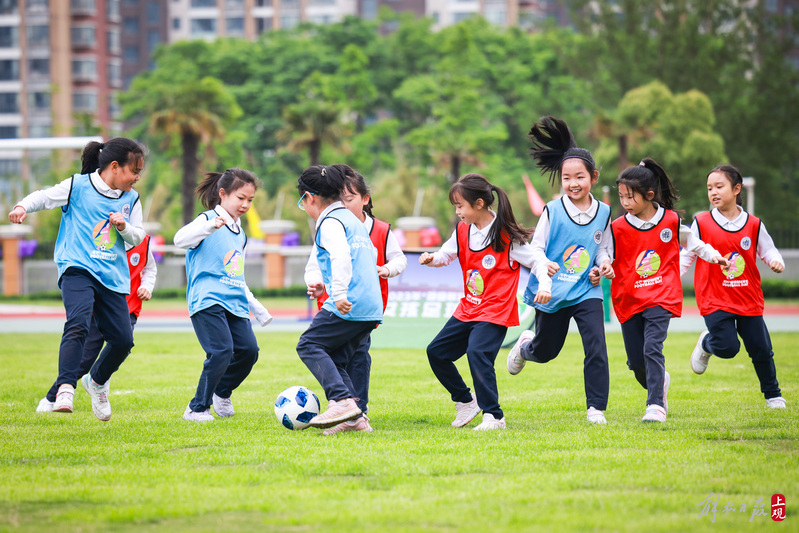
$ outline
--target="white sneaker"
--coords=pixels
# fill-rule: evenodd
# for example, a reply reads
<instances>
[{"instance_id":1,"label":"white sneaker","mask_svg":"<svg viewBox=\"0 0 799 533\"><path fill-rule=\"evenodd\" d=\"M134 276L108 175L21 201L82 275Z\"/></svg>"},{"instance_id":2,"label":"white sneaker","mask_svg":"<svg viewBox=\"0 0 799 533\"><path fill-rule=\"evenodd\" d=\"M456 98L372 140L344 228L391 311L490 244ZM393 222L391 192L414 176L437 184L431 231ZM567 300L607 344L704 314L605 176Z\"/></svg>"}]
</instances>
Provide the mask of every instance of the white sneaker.
<instances>
[{"instance_id":1,"label":"white sneaker","mask_svg":"<svg viewBox=\"0 0 799 533\"><path fill-rule=\"evenodd\" d=\"M71 384L61 384L57 393L56 400L53 405L52 411L64 413L73 413L73 405L75 389Z\"/></svg>"},{"instance_id":2,"label":"white sneaker","mask_svg":"<svg viewBox=\"0 0 799 533\"><path fill-rule=\"evenodd\" d=\"M40 413L48 412L52 412L54 409L54 402L50 402L46 397L41 399L37 406L36 411Z\"/></svg>"},{"instance_id":3,"label":"white sneaker","mask_svg":"<svg viewBox=\"0 0 799 533\"><path fill-rule=\"evenodd\" d=\"M235 412L230 398L223 398L213 394L212 398L214 410L218 416L223 417L230 417L234 416Z\"/></svg>"},{"instance_id":4,"label":"white sneaker","mask_svg":"<svg viewBox=\"0 0 799 533\"><path fill-rule=\"evenodd\" d=\"M587 420L592 423L597 424L606 424L607 421L604 415L604 412L593 407L589 407L587 411Z\"/></svg>"},{"instance_id":5,"label":"white sneaker","mask_svg":"<svg viewBox=\"0 0 799 533\"><path fill-rule=\"evenodd\" d=\"M506 427L505 418L497 419L490 413L484 413L482 422L477 426L472 429L477 430L492 430L505 429Z\"/></svg>"},{"instance_id":6,"label":"white sneaker","mask_svg":"<svg viewBox=\"0 0 799 533\"><path fill-rule=\"evenodd\" d=\"M210 413L210 409L200 412L194 412L188 405L183 415L183 419L188 421L199 422L210 422L214 421L214 416Z\"/></svg>"},{"instance_id":7,"label":"white sneaker","mask_svg":"<svg viewBox=\"0 0 799 533\"><path fill-rule=\"evenodd\" d=\"M111 407L108 399L108 395L110 388L110 380L103 385L97 385L91 380L91 375L88 373L81 378L81 383L90 396L92 405L93 412L98 419L102 421L108 421L111 417Z\"/></svg>"},{"instance_id":8,"label":"white sneaker","mask_svg":"<svg viewBox=\"0 0 799 533\"><path fill-rule=\"evenodd\" d=\"M782 409L786 408L786 400L782 396L778 397L772 398L766 400L766 407L773 408Z\"/></svg>"},{"instance_id":9,"label":"white sneaker","mask_svg":"<svg viewBox=\"0 0 799 533\"><path fill-rule=\"evenodd\" d=\"M475 395L473 393L471 402L465 403L459 402L455 402L456 412L456 417L451 425L456 428L465 426L475 418L481 409L477 404Z\"/></svg>"},{"instance_id":10,"label":"white sneaker","mask_svg":"<svg viewBox=\"0 0 799 533\"><path fill-rule=\"evenodd\" d=\"M704 339L709 333L706 329L700 335L696 345L691 355L690 361L693 372L697 374L702 374L706 371L711 354L704 351L702 344Z\"/></svg>"},{"instance_id":11,"label":"white sneaker","mask_svg":"<svg viewBox=\"0 0 799 533\"><path fill-rule=\"evenodd\" d=\"M507 370L511 375L515 375L519 374L526 364L526 360L521 357L521 347L531 341L535 335L533 331L529 330L525 330L521 334L519 338L509 352L507 359Z\"/></svg>"},{"instance_id":12,"label":"white sneaker","mask_svg":"<svg viewBox=\"0 0 799 533\"><path fill-rule=\"evenodd\" d=\"M667 414L668 411L668 406L667 395L670 384L671 378L670 380L670 375L667 370L664 377L663 396L663 407Z\"/></svg>"},{"instance_id":13,"label":"white sneaker","mask_svg":"<svg viewBox=\"0 0 799 533\"><path fill-rule=\"evenodd\" d=\"M642 419L643 422L666 422L666 410L661 406L652 404L647 406L645 413Z\"/></svg>"}]
</instances>

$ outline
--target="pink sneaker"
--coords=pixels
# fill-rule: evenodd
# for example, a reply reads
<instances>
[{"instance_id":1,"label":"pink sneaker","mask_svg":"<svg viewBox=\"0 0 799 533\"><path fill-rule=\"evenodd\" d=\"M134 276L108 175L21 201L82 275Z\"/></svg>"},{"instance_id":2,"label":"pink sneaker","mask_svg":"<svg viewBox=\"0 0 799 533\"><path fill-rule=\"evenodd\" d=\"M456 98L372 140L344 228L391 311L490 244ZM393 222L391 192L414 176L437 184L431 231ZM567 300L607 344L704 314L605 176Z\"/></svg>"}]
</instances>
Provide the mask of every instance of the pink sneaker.
<instances>
[{"instance_id":1,"label":"pink sneaker","mask_svg":"<svg viewBox=\"0 0 799 533\"><path fill-rule=\"evenodd\" d=\"M479 414L481 410L476 401L476 398L473 393L471 402L455 402L456 412L456 419L451 423L452 427L460 428L466 425L470 422Z\"/></svg>"},{"instance_id":2,"label":"pink sneaker","mask_svg":"<svg viewBox=\"0 0 799 533\"><path fill-rule=\"evenodd\" d=\"M356 419L341 423L333 427L328 428L323 431L322 434L328 436L343 432L351 431L362 432L373 432L374 430L369 423L369 418L365 415L364 415Z\"/></svg>"},{"instance_id":3,"label":"pink sneaker","mask_svg":"<svg viewBox=\"0 0 799 533\"><path fill-rule=\"evenodd\" d=\"M362 412L353 398L349 398L337 401L331 400L326 411L312 418L309 422L309 427L324 428L328 428L353 419L359 416Z\"/></svg>"},{"instance_id":4,"label":"pink sneaker","mask_svg":"<svg viewBox=\"0 0 799 533\"><path fill-rule=\"evenodd\" d=\"M55 401L51 410L55 412L66 413L73 413L73 404L75 389L72 385L64 383L59 387Z\"/></svg>"}]
</instances>

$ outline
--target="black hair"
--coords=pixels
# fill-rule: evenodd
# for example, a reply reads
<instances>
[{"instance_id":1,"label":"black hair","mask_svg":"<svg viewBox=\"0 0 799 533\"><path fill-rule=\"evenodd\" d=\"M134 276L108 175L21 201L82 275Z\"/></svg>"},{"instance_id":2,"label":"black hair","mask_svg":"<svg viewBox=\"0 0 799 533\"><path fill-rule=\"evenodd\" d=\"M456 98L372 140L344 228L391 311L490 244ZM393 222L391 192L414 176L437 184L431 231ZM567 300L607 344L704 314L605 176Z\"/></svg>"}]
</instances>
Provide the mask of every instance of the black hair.
<instances>
[{"instance_id":1,"label":"black hair","mask_svg":"<svg viewBox=\"0 0 799 533\"><path fill-rule=\"evenodd\" d=\"M640 193L644 200L650 191L654 193L653 201L668 209L674 209L676 203L679 199L676 189L663 168L651 158L644 158L639 165L627 168L616 179L617 186L623 184L634 192Z\"/></svg>"},{"instance_id":2,"label":"black hair","mask_svg":"<svg viewBox=\"0 0 799 533\"><path fill-rule=\"evenodd\" d=\"M583 148L578 147L570 130L563 120L550 116L545 116L533 125L528 135L533 144L530 150L531 155L541 169L541 173L549 172L549 180L552 185L557 185L563 162L568 159L575 158L582 160L587 170L592 176L596 169L596 165L590 152Z\"/></svg>"},{"instance_id":3,"label":"black hair","mask_svg":"<svg viewBox=\"0 0 799 533\"><path fill-rule=\"evenodd\" d=\"M359 172L354 172L354 176L347 176L345 180L345 187L349 192L362 196L370 195L368 203L363 206L363 212L372 217L372 213L373 205L370 190L365 181L365 178Z\"/></svg>"},{"instance_id":4,"label":"black hair","mask_svg":"<svg viewBox=\"0 0 799 533\"><path fill-rule=\"evenodd\" d=\"M708 173L708 176L714 172L721 172L726 176L731 183L731 187L733 190L736 185L741 185L741 189L736 196L736 204L742 207L742 199L741 192L743 189L743 177L737 168L728 164L723 164L717 166Z\"/></svg>"},{"instance_id":5,"label":"black hair","mask_svg":"<svg viewBox=\"0 0 799 533\"><path fill-rule=\"evenodd\" d=\"M298 180L297 188L300 194L309 192L319 196L329 203L339 200L345 186L345 181L349 178L355 178L356 173L351 167L341 164L326 166L317 165L306 168Z\"/></svg>"},{"instance_id":6,"label":"black hair","mask_svg":"<svg viewBox=\"0 0 799 533\"><path fill-rule=\"evenodd\" d=\"M135 162L139 162L143 165L146 150L144 146L136 141L125 137L115 137L104 143L94 141L90 142L83 148L81 158L82 165L81 174L90 174L96 171L103 172L111 163L116 162L122 167Z\"/></svg>"},{"instance_id":7,"label":"black hair","mask_svg":"<svg viewBox=\"0 0 799 533\"><path fill-rule=\"evenodd\" d=\"M195 191L203 206L207 209L213 209L219 204L221 199L219 193L220 189L224 189L227 194L231 194L246 184L252 184L257 190L259 181L254 174L249 171L238 168L226 169L223 173L213 172L207 172Z\"/></svg>"},{"instance_id":8,"label":"black hair","mask_svg":"<svg viewBox=\"0 0 799 533\"><path fill-rule=\"evenodd\" d=\"M506 246L513 243L526 244L532 234L532 230L521 227L516 220L509 199L503 189L497 186L490 184L484 176L474 173L465 175L452 185L449 192L449 201L454 204L454 196L457 192L470 206L474 206L478 200L482 200L486 209L493 204L494 198L493 194L496 193L498 204L496 211L496 223L492 226L488 236L492 249L498 253L503 252Z\"/></svg>"}]
</instances>

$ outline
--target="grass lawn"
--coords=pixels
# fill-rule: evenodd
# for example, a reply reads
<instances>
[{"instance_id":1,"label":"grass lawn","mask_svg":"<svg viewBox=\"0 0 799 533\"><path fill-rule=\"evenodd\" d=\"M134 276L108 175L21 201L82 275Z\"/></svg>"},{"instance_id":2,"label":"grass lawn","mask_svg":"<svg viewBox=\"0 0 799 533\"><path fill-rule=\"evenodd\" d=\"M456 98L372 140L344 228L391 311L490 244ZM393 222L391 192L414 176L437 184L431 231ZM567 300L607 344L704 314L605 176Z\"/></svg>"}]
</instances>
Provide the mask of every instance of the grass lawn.
<instances>
[{"instance_id":1,"label":"grass lawn","mask_svg":"<svg viewBox=\"0 0 799 533\"><path fill-rule=\"evenodd\" d=\"M275 333L256 328L262 355L252 374L233 395L237 416L203 425L185 422L180 417L196 386L203 358L193 334L137 333L135 351L111 381L112 420L104 424L93 416L87 394L77 391L74 414L36 414L34 408L56 375L59 335L0 335L2 374L0 378L0 531L228 531L697 531L763 531L767 528L797 531L799 448L799 334L773 334L778 374L789 409L767 410L747 355L728 361L712 359L707 374L696 377L687 363L697 335L672 334L666 343L667 367L672 374L669 421L659 425L641 424L646 395L626 368L620 334L607 336L611 358L611 392L607 426L590 426L585 419L581 348L578 335L571 335L560 357L547 365L529 364L518 377L505 372L505 349L496 362L501 400L509 427L505 431L485 432L450 428L454 406L431 373L423 350L373 349L370 414L375 433L321 437L319 429L293 433L280 426L273 414L274 397L286 387L302 383L318 393L322 390L295 354L296 333ZM788 519L780 524L765 516L751 516L760 497L769 516L772 493L786 495ZM717 512L701 505L712 492ZM464 358L458 366L468 375Z\"/></svg>"}]
</instances>

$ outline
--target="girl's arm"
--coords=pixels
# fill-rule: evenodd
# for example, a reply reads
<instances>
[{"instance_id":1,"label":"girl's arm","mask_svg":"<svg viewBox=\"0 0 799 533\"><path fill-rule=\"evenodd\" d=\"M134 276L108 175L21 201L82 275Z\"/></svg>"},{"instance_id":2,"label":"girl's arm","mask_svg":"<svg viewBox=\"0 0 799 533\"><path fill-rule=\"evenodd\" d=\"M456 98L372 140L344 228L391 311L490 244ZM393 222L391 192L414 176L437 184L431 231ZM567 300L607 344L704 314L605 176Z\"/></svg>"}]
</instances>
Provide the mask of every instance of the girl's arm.
<instances>
[{"instance_id":1,"label":"girl's arm","mask_svg":"<svg viewBox=\"0 0 799 533\"><path fill-rule=\"evenodd\" d=\"M691 229L684 225L680 225L680 238L682 242L684 236L685 242L683 250L694 254L694 258L698 257L704 260L715 264L726 263L721 254L715 248L701 240L698 235L694 235ZM681 268L682 266L682 252L681 254Z\"/></svg>"},{"instance_id":2,"label":"girl's arm","mask_svg":"<svg viewBox=\"0 0 799 533\"><path fill-rule=\"evenodd\" d=\"M141 283L136 295L143 300L148 300L151 298L156 279L157 271L156 261L151 250L148 249L147 261L141 273Z\"/></svg>"},{"instance_id":3,"label":"girl's arm","mask_svg":"<svg viewBox=\"0 0 799 533\"><path fill-rule=\"evenodd\" d=\"M407 268L407 259L401 249L393 233L389 231L386 248L386 263L383 267L378 267L378 271L381 277L394 277L402 273ZM381 268L387 269L384 273L380 271Z\"/></svg>"},{"instance_id":4,"label":"girl's arm","mask_svg":"<svg viewBox=\"0 0 799 533\"><path fill-rule=\"evenodd\" d=\"M611 221L609 216L607 225L603 233L596 259L595 264L599 269L600 274L606 278L611 279L616 277L611 264L613 260L613 241Z\"/></svg>"},{"instance_id":5,"label":"girl's arm","mask_svg":"<svg viewBox=\"0 0 799 533\"><path fill-rule=\"evenodd\" d=\"M122 229L119 229L119 224L114 219L115 213L111 215L111 220L115 225L120 235L125 242L133 246L140 244L144 239L146 234L142 226L142 217L141 199L140 197L133 207L130 214L129 221L125 221L121 214L118 215L124 225Z\"/></svg>"},{"instance_id":6,"label":"girl's arm","mask_svg":"<svg viewBox=\"0 0 799 533\"><path fill-rule=\"evenodd\" d=\"M696 253L690 251L684 246L682 251L680 253L680 276L684 275L690 268L696 259L697 257ZM691 236L701 242L696 221L694 221L690 229ZM684 243L687 247L687 242L688 236L683 237L683 233L682 229L680 233L681 243L684 239Z\"/></svg>"},{"instance_id":7,"label":"girl's arm","mask_svg":"<svg viewBox=\"0 0 799 533\"><path fill-rule=\"evenodd\" d=\"M331 280L330 284L331 292L330 296L334 302L347 301L348 287L352 278L352 262L350 250L343 225L334 219L325 219L319 227L319 243L330 254L331 266Z\"/></svg>"},{"instance_id":8,"label":"girl's arm","mask_svg":"<svg viewBox=\"0 0 799 533\"><path fill-rule=\"evenodd\" d=\"M217 225L220 217L213 219L208 219L203 213L193 221L179 230L175 235L174 240L174 244L179 247L184 249L193 248L197 246L207 237L217 230L222 225Z\"/></svg>"},{"instance_id":9,"label":"girl's arm","mask_svg":"<svg viewBox=\"0 0 799 533\"><path fill-rule=\"evenodd\" d=\"M307 293L310 299L318 299L324 292L325 288L321 271L318 265L317 254L318 249L315 243L314 244L305 269L304 279L307 289Z\"/></svg>"},{"instance_id":10,"label":"girl's arm","mask_svg":"<svg viewBox=\"0 0 799 533\"><path fill-rule=\"evenodd\" d=\"M420 264L435 267L440 267L448 265L457 258L457 229L453 231L451 236L442 246L438 251L432 254L425 252L419 258Z\"/></svg>"},{"instance_id":11,"label":"girl's arm","mask_svg":"<svg viewBox=\"0 0 799 533\"><path fill-rule=\"evenodd\" d=\"M550 261L546 254L546 245L548 240L550 228L550 223L548 215L548 209L545 209L538 221L530 245L532 249L533 259L535 263L535 269L533 273L538 280L539 284L538 293L551 293L552 282L551 278L560 268L558 263Z\"/></svg>"},{"instance_id":12,"label":"girl's arm","mask_svg":"<svg viewBox=\"0 0 799 533\"><path fill-rule=\"evenodd\" d=\"M72 183L72 176L56 185L49 188L33 192L20 201L9 214L9 220L13 223L21 223L25 220L27 213L43 210L53 209L65 205L68 201Z\"/></svg>"},{"instance_id":13,"label":"girl's arm","mask_svg":"<svg viewBox=\"0 0 799 533\"><path fill-rule=\"evenodd\" d=\"M760 258L775 272L780 273L784 271L785 266L785 262L779 251L774 244L773 240L766 229L764 224L761 222L758 239L758 244L757 251Z\"/></svg>"},{"instance_id":14,"label":"girl's arm","mask_svg":"<svg viewBox=\"0 0 799 533\"><path fill-rule=\"evenodd\" d=\"M248 287L245 287L250 312L252 313L261 326L266 326L271 322L273 318L266 308L256 299Z\"/></svg>"}]
</instances>

